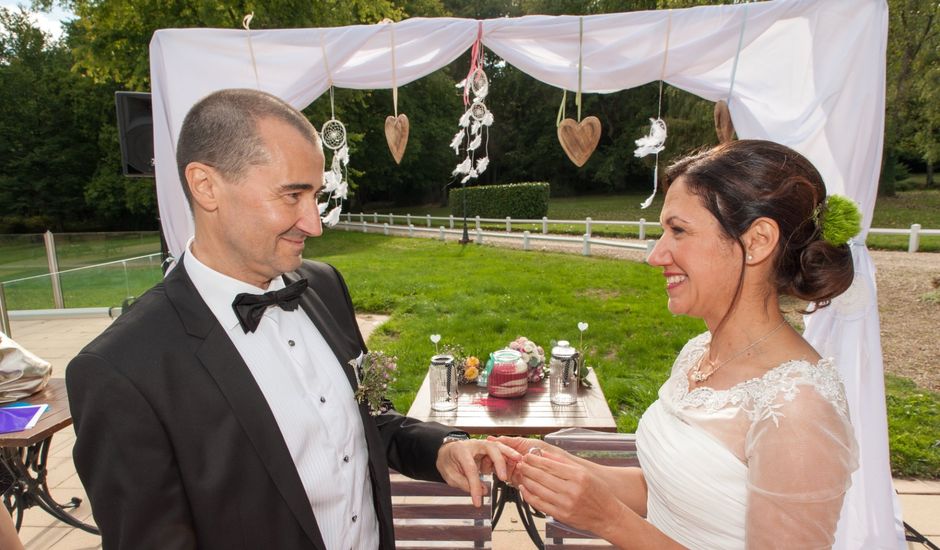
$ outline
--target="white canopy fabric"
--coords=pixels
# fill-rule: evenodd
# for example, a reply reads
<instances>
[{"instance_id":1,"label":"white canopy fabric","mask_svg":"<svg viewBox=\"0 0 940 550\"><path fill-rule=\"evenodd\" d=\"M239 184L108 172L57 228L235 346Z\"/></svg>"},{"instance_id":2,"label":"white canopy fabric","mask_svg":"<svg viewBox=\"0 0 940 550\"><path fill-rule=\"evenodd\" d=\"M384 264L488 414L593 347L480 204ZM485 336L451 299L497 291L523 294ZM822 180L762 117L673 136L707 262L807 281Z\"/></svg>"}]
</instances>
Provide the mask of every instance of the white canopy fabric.
<instances>
[{"instance_id":1,"label":"white canopy fabric","mask_svg":"<svg viewBox=\"0 0 940 550\"><path fill-rule=\"evenodd\" d=\"M175 142L185 114L196 101L215 90L236 87L261 88L303 109L330 87L376 89L403 85L447 65L470 47L481 32L483 44L498 56L540 81L573 91L577 90L579 48L583 58L583 92L608 93L661 80L709 100L727 99L738 137L767 139L788 145L806 155L822 173L830 192L850 196L863 212L863 239L871 223L880 168L884 121L885 65L888 15L885 0L779 0L774 2L701 7L679 10L584 16L581 42L578 16L532 16L479 21L453 18L409 19L398 23L318 29L262 30L167 29L156 32L150 46L157 188L161 222L172 255L179 256L194 228L175 167ZM853 244L857 279L847 296L808 318L806 336L824 356L835 357L845 380L853 423L861 450L861 461L845 504L837 538L837 548L897 548L905 546L890 474L882 358L873 265L864 244ZM545 120L546 131L554 132L553 120ZM395 67L392 71L392 43L395 47Z\"/></svg>"}]
</instances>

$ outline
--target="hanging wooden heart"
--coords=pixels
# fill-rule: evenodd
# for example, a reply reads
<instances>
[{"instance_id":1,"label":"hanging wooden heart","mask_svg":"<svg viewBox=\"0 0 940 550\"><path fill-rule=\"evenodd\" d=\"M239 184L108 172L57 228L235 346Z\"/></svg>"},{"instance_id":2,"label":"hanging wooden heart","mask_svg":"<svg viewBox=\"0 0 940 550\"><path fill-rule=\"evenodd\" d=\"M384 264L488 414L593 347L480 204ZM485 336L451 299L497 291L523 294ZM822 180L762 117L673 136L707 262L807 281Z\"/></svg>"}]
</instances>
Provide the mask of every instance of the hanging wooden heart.
<instances>
[{"instance_id":1,"label":"hanging wooden heart","mask_svg":"<svg viewBox=\"0 0 940 550\"><path fill-rule=\"evenodd\" d=\"M599 141L601 134L601 124L598 118L594 116L588 116L579 123L569 118L562 120L557 129L558 138L564 151L572 162L579 167L583 166L593 153Z\"/></svg>"},{"instance_id":2,"label":"hanging wooden heart","mask_svg":"<svg viewBox=\"0 0 940 550\"><path fill-rule=\"evenodd\" d=\"M719 143L726 143L734 140L734 128L729 109L727 103L723 100L719 100L716 104L714 110L714 118L715 128Z\"/></svg>"},{"instance_id":3,"label":"hanging wooden heart","mask_svg":"<svg viewBox=\"0 0 940 550\"><path fill-rule=\"evenodd\" d=\"M390 151L396 163L400 164L402 158L406 147L409 136L409 120L405 114L399 114L397 117L393 116L387 116L385 123L385 134Z\"/></svg>"}]
</instances>

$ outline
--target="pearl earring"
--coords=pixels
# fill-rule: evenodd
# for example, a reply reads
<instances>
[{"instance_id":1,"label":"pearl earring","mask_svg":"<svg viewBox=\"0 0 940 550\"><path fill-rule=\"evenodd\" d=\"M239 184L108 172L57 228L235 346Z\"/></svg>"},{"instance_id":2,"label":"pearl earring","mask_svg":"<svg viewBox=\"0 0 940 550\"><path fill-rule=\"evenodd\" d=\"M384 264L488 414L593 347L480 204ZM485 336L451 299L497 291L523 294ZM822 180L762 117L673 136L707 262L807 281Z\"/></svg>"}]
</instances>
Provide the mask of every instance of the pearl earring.
<instances>
[{"instance_id":1,"label":"pearl earring","mask_svg":"<svg viewBox=\"0 0 940 550\"><path fill-rule=\"evenodd\" d=\"M753 260L753 256L751 255L747 255L747 259L748 261L752 261Z\"/></svg>"}]
</instances>

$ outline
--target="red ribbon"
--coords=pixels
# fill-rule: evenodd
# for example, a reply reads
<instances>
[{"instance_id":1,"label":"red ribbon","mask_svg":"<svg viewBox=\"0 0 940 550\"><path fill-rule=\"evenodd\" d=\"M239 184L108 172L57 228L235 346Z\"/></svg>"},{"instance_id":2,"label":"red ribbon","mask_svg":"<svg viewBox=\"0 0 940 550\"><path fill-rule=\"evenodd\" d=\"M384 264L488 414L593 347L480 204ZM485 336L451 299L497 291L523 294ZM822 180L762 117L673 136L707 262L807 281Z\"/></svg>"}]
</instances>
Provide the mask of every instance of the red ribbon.
<instances>
[{"instance_id":1,"label":"red ribbon","mask_svg":"<svg viewBox=\"0 0 940 550\"><path fill-rule=\"evenodd\" d=\"M468 107L470 103L469 96L469 91L472 86L472 79L474 74L477 70L482 68L482 20L478 24L478 36L472 47L470 68L465 82L463 100L465 107Z\"/></svg>"}]
</instances>

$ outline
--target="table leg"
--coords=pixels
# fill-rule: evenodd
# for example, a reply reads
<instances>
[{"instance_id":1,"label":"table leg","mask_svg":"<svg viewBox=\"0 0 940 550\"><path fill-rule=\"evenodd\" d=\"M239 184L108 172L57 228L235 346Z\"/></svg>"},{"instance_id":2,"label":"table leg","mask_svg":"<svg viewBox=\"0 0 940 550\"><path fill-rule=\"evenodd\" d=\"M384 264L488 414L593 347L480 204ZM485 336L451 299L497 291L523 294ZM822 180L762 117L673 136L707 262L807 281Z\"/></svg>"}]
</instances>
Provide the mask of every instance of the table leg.
<instances>
[{"instance_id":1,"label":"table leg","mask_svg":"<svg viewBox=\"0 0 940 550\"><path fill-rule=\"evenodd\" d=\"M50 494L47 482L47 462L52 436L36 444L25 448L0 448L0 460L13 481L3 494L4 505L11 513L16 510L15 526L19 531L25 510L33 506L38 506L55 518L67 524L93 534L100 534L97 528L79 521L66 511L67 508L74 508L81 504L82 500L74 496L65 504L60 504Z\"/></svg>"},{"instance_id":2,"label":"table leg","mask_svg":"<svg viewBox=\"0 0 940 550\"><path fill-rule=\"evenodd\" d=\"M500 480L497 476L493 476L491 503L493 508L493 517L491 523L492 528L495 529L507 502L513 502L517 509L521 522L530 538L538 550L544 550L544 544L534 522L534 517L545 517L544 515L528 506L523 500L517 489Z\"/></svg>"}]
</instances>

